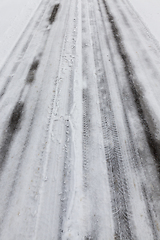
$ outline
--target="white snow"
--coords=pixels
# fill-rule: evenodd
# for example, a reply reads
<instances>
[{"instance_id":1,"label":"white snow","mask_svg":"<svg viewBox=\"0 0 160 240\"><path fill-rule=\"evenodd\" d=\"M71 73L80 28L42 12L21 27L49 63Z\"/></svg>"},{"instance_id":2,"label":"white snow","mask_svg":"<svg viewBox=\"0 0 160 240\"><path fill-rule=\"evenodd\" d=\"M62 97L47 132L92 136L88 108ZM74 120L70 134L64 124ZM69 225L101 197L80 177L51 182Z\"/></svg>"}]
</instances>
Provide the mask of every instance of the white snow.
<instances>
[{"instance_id":1,"label":"white snow","mask_svg":"<svg viewBox=\"0 0 160 240\"><path fill-rule=\"evenodd\" d=\"M18 40L29 21L33 15L41 0L1 0L0 3L0 67L2 66L10 53Z\"/></svg>"},{"instance_id":2,"label":"white snow","mask_svg":"<svg viewBox=\"0 0 160 240\"><path fill-rule=\"evenodd\" d=\"M10 56L11 52L41 2L48 2L42 23L35 33L23 57L19 59L18 66L0 102L1 115L3 116L0 120L0 133L2 137L8 123L8 116L12 114L16 104L19 101L24 103L23 119L20 130L16 134L8 153L5 170L0 180L0 189L3 194L0 200L0 216L4 220L0 227L1 239L57 239L58 233L65 239L88 239L89 233L99 234L99 239L114 239L114 219L117 213L122 210L118 205L112 210L113 199L110 192L110 182L117 187L119 181L122 186L120 191L125 191L123 184L119 180L123 173L127 182L129 191L123 196L131 199L131 213L128 211L135 224L138 239L152 240L154 236L148 215L147 208L142 191L142 182L150 191L148 172L143 172L139 151L144 151L144 160L152 166L150 151L145 150L146 144L145 136L142 131L136 108L134 109L132 98L128 102L120 96L126 96L130 93L122 59L116 47L116 42L111 34L111 24L106 20L103 27L98 9L97 1L80 0L62 1L58 15L53 27L46 31L45 19L49 19L50 7L57 1L53 0L0 0L0 69L8 58L10 72L5 69L1 77L0 88L3 88L15 62ZM138 27L127 12L130 25L128 29L118 14L119 8L115 8L114 13L117 23L121 26L127 51L133 60L138 78L139 88L144 86L144 95L148 108L152 110L158 123L160 118L158 114L159 107L159 79L156 74L158 64L155 63L155 72L147 66L147 60L155 59L158 63L157 58L148 51L148 43ZM130 3L151 32L160 43L160 30L158 24L160 17L160 0L123 0ZM118 164L123 160L120 177L108 179L111 168L106 160L105 149L113 145L113 133L117 148ZM112 108L107 105L108 123L106 139L103 135L102 112L106 107L106 96L99 96L104 91L107 85L110 94L107 100L112 102ZM26 84L27 75L34 58L40 55L43 51L40 64L33 83L29 85ZM85 126L88 132L84 134L83 109L88 105L90 119ZM83 99L82 90L89 89L88 102ZM98 84L104 76L106 72L108 85ZM126 118L133 134L131 142ZM109 37L110 44L106 44L105 28ZM102 17L107 20L105 9L103 5ZM87 180L88 188L84 189L84 175ZM110 6L114 6L115 1L110 1ZM101 62L97 67L95 59ZM105 107L101 109L100 100ZM137 152L132 148L132 141ZM113 111L114 119L109 112ZM69 128L70 134L65 135ZM155 171L151 168L150 175ZM67 129L66 125L67 119L69 123ZM84 155L84 145L87 149ZM25 41L21 41L21 45L25 44ZM142 146L137 146L139 141ZM61 211L65 212L60 217ZM104 52L101 56L101 48ZM84 165L85 154L87 155ZM87 67L83 66L85 61ZM145 170L151 167L146 166ZM32 28L28 34L32 33ZM85 134L87 138L83 140ZM137 157L136 162L133 157ZM137 161L139 165L135 167Z\"/></svg>"},{"instance_id":3,"label":"white snow","mask_svg":"<svg viewBox=\"0 0 160 240\"><path fill-rule=\"evenodd\" d=\"M24 29L34 13L35 10L38 6L41 0L22 0L24 1L18 0L1 0L0 3L0 66L2 66L7 58L7 57L11 51L18 40ZM128 0L139 15L142 20L149 29L150 31L159 42L160 44L160 30L159 26L160 18L160 0Z\"/></svg>"},{"instance_id":4,"label":"white snow","mask_svg":"<svg viewBox=\"0 0 160 240\"><path fill-rule=\"evenodd\" d=\"M154 36L159 43L160 43L160 29L159 25L160 21L160 1L158 0L128 0L131 4L132 6L138 14L139 15L141 19L150 31Z\"/></svg>"}]
</instances>

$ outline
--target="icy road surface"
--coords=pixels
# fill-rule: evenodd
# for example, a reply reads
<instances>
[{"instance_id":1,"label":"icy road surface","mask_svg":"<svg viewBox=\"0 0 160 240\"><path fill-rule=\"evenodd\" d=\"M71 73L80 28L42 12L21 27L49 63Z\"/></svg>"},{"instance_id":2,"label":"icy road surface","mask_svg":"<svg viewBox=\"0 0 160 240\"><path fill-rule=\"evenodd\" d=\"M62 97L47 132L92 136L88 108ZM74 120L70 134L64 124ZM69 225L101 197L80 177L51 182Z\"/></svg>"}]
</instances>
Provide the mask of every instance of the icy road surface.
<instances>
[{"instance_id":1,"label":"icy road surface","mask_svg":"<svg viewBox=\"0 0 160 240\"><path fill-rule=\"evenodd\" d=\"M49 0L43 0L28 23L0 72L0 212L0 240L7 240L150 240L160 240L160 49L138 17L127 0L63 0L59 1Z\"/></svg>"}]
</instances>

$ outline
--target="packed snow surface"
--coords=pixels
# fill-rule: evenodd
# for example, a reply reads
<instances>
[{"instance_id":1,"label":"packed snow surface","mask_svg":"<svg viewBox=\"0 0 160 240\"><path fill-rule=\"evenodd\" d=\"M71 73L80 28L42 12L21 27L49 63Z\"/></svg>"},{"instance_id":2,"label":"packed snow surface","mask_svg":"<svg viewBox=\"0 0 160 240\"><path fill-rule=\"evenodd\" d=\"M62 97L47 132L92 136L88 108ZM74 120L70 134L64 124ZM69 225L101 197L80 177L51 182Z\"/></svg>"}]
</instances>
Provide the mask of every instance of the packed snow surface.
<instances>
[{"instance_id":1,"label":"packed snow surface","mask_svg":"<svg viewBox=\"0 0 160 240\"><path fill-rule=\"evenodd\" d=\"M160 240L160 234L160 64L159 29L155 27L157 18L158 1L152 1L112 0L22 0L1 0L0 5L0 180L0 240L7 240L145 240Z\"/></svg>"}]
</instances>

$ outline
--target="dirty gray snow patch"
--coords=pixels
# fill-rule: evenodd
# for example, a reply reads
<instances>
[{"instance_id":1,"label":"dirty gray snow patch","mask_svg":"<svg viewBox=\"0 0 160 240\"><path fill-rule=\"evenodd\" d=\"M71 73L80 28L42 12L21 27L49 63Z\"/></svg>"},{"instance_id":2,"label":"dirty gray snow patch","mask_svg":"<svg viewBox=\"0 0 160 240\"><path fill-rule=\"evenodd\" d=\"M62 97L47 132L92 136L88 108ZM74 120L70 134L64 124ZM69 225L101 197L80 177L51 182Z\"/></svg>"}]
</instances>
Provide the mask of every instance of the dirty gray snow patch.
<instances>
[{"instance_id":1,"label":"dirty gray snow patch","mask_svg":"<svg viewBox=\"0 0 160 240\"><path fill-rule=\"evenodd\" d=\"M36 72L38 68L39 64L39 60L34 60L30 68L27 78L27 83L32 83L34 81Z\"/></svg>"},{"instance_id":2,"label":"dirty gray snow patch","mask_svg":"<svg viewBox=\"0 0 160 240\"><path fill-rule=\"evenodd\" d=\"M24 109L24 103L20 102L18 102L14 108L9 121L8 126L4 135L6 135L5 136L0 149L0 168L2 169L4 163L12 141L15 134L18 129L21 122L23 109Z\"/></svg>"},{"instance_id":3,"label":"dirty gray snow patch","mask_svg":"<svg viewBox=\"0 0 160 240\"><path fill-rule=\"evenodd\" d=\"M53 9L51 15L49 19L50 24L52 24L55 20L56 16L58 12L58 10L60 6L60 4L56 4Z\"/></svg>"}]
</instances>

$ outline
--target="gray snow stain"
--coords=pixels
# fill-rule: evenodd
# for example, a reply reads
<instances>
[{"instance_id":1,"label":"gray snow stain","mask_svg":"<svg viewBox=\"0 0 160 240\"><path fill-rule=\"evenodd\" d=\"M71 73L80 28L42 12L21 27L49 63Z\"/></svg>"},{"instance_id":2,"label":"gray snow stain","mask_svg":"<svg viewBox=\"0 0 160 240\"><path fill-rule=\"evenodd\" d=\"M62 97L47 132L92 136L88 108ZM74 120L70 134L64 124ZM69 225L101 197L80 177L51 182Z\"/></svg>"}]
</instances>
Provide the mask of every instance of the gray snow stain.
<instances>
[{"instance_id":1,"label":"gray snow stain","mask_svg":"<svg viewBox=\"0 0 160 240\"><path fill-rule=\"evenodd\" d=\"M38 68L39 64L39 60L34 60L32 64L28 73L27 79L27 83L32 83L34 81L36 72Z\"/></svg>"},{"instance_id":2,"label":"gray snow stain","mask_svg":"<svg viewBox=\"0 0 160 240\"><path fill-rule=\"evenodd\" d=\"M24 103L20 102L18 102L13 110L13 111L10 118L7 129L6 128L5 136L0 149L0 168L2 168L4 163L10 147L12 141L15 134L18 129L21 122L23 109L24 107Z\"/></svg>"},{"instance_id":3,"label":"gray snow stain","mask_svg":"<svg viewBox=\"0 0 160 240\"><path fill-rule=\"evenodd\" d=\"M98 238L93 238L90 234L89 236L85 236L85 240L96 240Z\"/></svg>"},{"instance_id":4,"label":"gray snow stain","mask_svg":"<svg viewBox=\"0 0 160 240\"><path fill-rule=\"evenodd\" d=\"M60 6L60 4L56 4L55 6L54 4L54 7L52 11L51 15L49 19L50 24L52 24L55 20L56 16L58 12L58 10Z\"/></svg>"}]
</instances>

